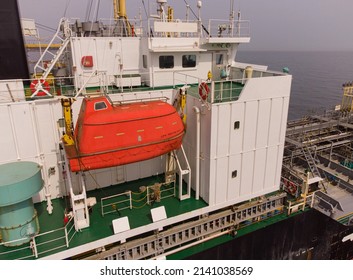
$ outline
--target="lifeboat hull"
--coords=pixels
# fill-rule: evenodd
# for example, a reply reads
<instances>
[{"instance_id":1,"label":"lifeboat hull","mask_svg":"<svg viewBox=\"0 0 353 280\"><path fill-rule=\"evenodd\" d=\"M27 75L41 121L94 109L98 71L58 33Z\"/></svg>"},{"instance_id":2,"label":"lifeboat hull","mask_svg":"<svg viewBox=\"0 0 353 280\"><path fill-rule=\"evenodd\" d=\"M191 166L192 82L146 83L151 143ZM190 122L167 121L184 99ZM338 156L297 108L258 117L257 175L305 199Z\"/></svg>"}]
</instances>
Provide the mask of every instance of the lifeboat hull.
<instances>
[{"instance_id":1,"label":"lifeboat hull","mask_svg":"<svg viewBox=\"0 0 353 280\"><path fill-rule=\"evenodd\" d=\"M70 169L74 172L105 168L127 164L150 159L159 156L163 155L173 150L180 148L184 133L184 125L179 115L173 106L163 101L153 101L132 103L114 106L104 97L84 99L81 108L75 131L76 145L67 148L66 150L70 165Z\"/></svg>"}]
</instances>

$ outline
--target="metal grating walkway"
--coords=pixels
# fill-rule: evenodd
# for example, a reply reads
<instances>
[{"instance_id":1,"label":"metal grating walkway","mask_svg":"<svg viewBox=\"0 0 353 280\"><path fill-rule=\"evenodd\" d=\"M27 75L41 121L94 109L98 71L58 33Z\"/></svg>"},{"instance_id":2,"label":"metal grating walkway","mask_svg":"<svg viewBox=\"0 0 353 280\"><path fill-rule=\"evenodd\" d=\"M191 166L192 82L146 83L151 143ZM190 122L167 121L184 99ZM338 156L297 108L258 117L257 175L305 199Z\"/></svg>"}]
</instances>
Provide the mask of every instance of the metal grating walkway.
<instances>
[{"instance_id":1,"label":"metal grating walkway","mask_svg":"<svg viewBox=\"0 0 353 280\"><path fill-rule=\"evenodd\" d=\"M281 193L237 207L233 207L224 211L200 217L196 220L187 222L173 227L167 230L160 232L156 232L147 237L130 241L105 251L104 248L101 252L85 259L95 260L99 259L110 260L132 260L152 258L165 254L184 245L190 246L190 243L196 243L204 238L211 239L218 236L222 232L235 234L238 226L243 222L260 220L269 214L274 212L283 210L283 203L286 196L284 193Z\"/></svg>"}]
</instances>

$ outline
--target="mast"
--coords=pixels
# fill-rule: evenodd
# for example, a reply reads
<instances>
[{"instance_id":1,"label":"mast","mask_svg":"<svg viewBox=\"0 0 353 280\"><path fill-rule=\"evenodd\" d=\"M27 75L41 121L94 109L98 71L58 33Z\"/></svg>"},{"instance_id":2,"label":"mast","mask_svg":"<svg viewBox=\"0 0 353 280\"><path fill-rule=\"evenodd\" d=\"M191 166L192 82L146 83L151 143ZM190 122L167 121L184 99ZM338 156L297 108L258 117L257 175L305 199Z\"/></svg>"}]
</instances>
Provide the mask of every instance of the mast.
<instances>
[{"instance_id":1,"label":"mast","mask_svg":"<svg viewBox=\"0 0 353 280\"><path fill-rule=\"evenodd\" d=\"M120 0L119 3L119 16L123 18L127 19L126 7L126 3L125 0Z\"/></svg>"},{"instance_id":2,"label":"mast","mask_svg":"<svg viewBox=\"0 0 353 280\"><path fill-rule=\"evenodd\" d=\"M122 18L127 19L126 6L126 1L124 0L113 0L113 1L114 19L116 20L120 18Z\"/></svg>"},{"instance_id":3,"label":"mast","mask_svg":"<svg viewBox=\"0 0 353 280\"><path fill-rule=\"evenodd\" d=\"M114 17L115 21L121 20L121 22L119 23L123 31L122 34L124 33L126 37L127 36L133 36L133 32L130 24L127 17L126 6L126 1L124 0L113 0L113 5Z\"/></svg>"},{"instance_id":4,"label":"mast","mask_svg":"<svg viewBox=\"0 0 353 280\"><path fill-rule=\"evenodd\" d=\"M119 19L119 13L118 9L119 3L118 5L118 0L113 0L113 7L114 15L114 19L117 20Z\"/></svg>"}]
</instances>

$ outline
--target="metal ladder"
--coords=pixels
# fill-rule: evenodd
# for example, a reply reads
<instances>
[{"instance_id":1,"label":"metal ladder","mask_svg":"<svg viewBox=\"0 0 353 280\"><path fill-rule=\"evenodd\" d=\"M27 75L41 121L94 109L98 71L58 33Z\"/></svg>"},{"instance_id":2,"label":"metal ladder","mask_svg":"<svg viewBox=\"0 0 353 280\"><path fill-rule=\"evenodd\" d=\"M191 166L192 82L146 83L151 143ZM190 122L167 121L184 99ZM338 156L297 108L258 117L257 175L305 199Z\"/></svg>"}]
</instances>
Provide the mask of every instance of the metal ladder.
<instances>
[{"instance_id":1,"label":"metal ladder","mask_svg":"<svg viewBox=\"0 0 353 280\"><path fill-rule=\"evenodd\" d=\"M316 161L314 157L313 157L309 147L303 146L302 147L302 151L303 153L309 168L314 177L320 177L321 179L321 175L319 171L315 162ZM320 183L323 188L325 192L327 192L326 187L324 182L325 180L321 181L320 182Z\"/></svg>"},{"instance_id":2,"label":"metal ladder","mask_svg":"<svg viewBox=\"0 0 353 280\"><path fill-rule=\"evenodd\" d=\"M179 199L182 200L187 199L191 197L191 170L183 145L181 145L181 148L177 151L173 151L173 154L176 161L177 168L177 172L179 176ZM186 194L183 194L183 180L185 177L187 184L187 190Z\"/></svg>"},{"instance_id":3,"label":"metal ladder","mask_svg":"<svg viewBox=\"0 0 353 280\"><path fill-rule=\"evenodd\" d=\"M44 87L45 80L48 76L66 48L70 40L71 32L69 28L69 23L66 18L62 18L59 24L55 34L42 54L38 61L34 67L34 77L38 80L34 81L35 91L32 95L31 98L35 97L39 92L43 92L47 95L51 96L50 92ZM56 53L50 51L53 47L54 43L57 39L62 43ZM47 67L43 67L43 60L45 56L50 56L51 59Z\"/></svg>"}]
</instances>

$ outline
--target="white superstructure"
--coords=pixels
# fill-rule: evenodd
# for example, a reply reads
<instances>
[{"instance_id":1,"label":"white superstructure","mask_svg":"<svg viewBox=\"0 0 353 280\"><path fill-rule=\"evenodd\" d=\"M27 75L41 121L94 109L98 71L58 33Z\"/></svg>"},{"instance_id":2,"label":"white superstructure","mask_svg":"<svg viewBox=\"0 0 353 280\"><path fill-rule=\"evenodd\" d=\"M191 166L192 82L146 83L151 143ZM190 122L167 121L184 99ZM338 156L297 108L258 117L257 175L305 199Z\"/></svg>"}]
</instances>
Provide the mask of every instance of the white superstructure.
<instances>
[{"instance_id":1,"label":"white superstructure","mask_svg":"<svg viewBox=\"0 0 353 280\"><path fill-rule=\"evenodd\" d=\"M250 42L248 22L239 20L227 21L210 20L209 24L204 26L199 22L176 20L167 16L158 19L149 19L145 25L129 26L125 36L112 36L114 28L107 28L102 24L90 25L88 31L78 29L85 25L77 21L70 25L71 30L64 35L70 42L61 56L62 66L56 67L54 73L65 73L65 77L58 74L51 88L65 89L67 94L76 95L79 91L84 96L93 91L105 91L114 102L166 97L172 105L180 92L187 93L186 108L186 133L183 143L190 170L191 187L198 199L202 199L209 205L203 209L185 214L181 217L170 217L159 223L165 226L175 222L270 193L279 189L291 82L291 75L268 71L266 67L236 63L236 55L238 44ZM80 189L80 178L77 174L65 175L62 171L64 159L60 150L61 136L58 127L58 120L62 119L61 95L46 99L24 100L25 91L17 81L0 81L1 93L9 92L7 84L14 87L10 90L15 97L14 102L10 99L0 100L0 119L2 131L0 139L0 164L16 161L33 161L42 164L44 187L34 201L47 201L47 211L52 212L51 200L68 195L65 176L70 176L75 190ZM164 173L165 157L159 157L147 161L91 171L92 176L87 176L85 183L86 191ZM141 232L136 230L111 237L110 242L124 240ZM78 96L73 105L73 118L76 123L82 96ZM203 89L204 82L207 86L207 98L198 95ZM166 1L156 1L164 7Z\"/></svg>"}]
</instances>

